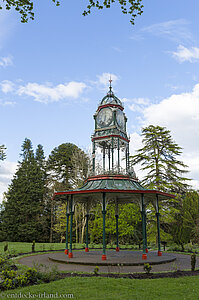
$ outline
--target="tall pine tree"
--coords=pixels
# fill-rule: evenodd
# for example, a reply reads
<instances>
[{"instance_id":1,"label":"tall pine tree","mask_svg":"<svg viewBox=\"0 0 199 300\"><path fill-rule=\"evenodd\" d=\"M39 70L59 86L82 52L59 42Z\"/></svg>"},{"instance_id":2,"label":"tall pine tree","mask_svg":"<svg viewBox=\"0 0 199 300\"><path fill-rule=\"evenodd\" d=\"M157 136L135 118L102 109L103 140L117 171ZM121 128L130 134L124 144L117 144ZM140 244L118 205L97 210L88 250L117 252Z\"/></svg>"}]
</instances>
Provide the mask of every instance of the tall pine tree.
<instances>
[{"instance_id":1,"label":"tall pine tree","mask_svg":"<svg viewBox=\"0 0 199 300\"><path fill-rule=\"evenodd\" d=\"M39 241L43 241L45 227L43 223L44 219L44 208L45 176L43 168L43 164L44 156L42 147L40 145L37 149L36 158L34 154L31 141L27 137L23 143L21 156L22 160L19 164L17 170L6 194L6 199L4 202L4 207L2 224L4 233L6 232L8 240L17 241L25 241L30 242L34 240Z\"/></svg>"},{"instance_id":2,"label":"tall pine tree","mask_svg":"<svg viewBox=\"0 0 199 300\"><path fill-rule=\"evenodd\" d=\"M130 157L133 165L140 163L141 165L141 170L147 171L147 175L143 179L142 183L149 188L161 190L161 191L177 193L181 194L186 192L188 186L187 181L190 180L183 175L187 173L187 166L183 162L178 159L182 152L182 148L177 144L174 141L171 136L170 131L163 127L151 125L142 129L142 138L143 147L137 150L137 154Z\"/></svg>"}]
</instances>

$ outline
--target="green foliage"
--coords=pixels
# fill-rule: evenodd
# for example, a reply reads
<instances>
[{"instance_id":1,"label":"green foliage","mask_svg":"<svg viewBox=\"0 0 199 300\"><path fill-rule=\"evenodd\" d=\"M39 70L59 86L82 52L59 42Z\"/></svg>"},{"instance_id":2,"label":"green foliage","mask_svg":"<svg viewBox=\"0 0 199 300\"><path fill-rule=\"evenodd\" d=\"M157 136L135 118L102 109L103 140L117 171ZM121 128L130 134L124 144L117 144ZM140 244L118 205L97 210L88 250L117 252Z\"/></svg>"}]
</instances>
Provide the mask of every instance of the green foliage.
<instances>
[{"instance_id":1,"label":"green foliage","mask_svg":"<svg viewBox=\"0 0 199 300\"><path fill-rule=\"evenodd\" d=\"M186 182L190 179L188 179L182 175L188 172L186 169L188 167L181 161L176 158L182 154L182 148L175 143L170 135L170 131L163 127L151 125L142 129L142 136L143 148L137 150L137 154L131 157L131 163L134 165L140 162L141 166L141 170L149 172L144 178L143 184L152 189L156 189L171 193L171 192L181 194L183 194L187 191L188 185Z\"/></svg>"},{"instance_id":2,"label":"green foliage","mask_svg":"<svg viewBox=\"0 0 199 300\"><path fill-rule=\"evenodd\" d=\"M60 145L52 150L50 154L47 162L47 166L49 174L51 178L52 182L56 183L56 190L71 189L80 186L87 177L88 169L88 158L86 154L79 148L75 145L70 143L66 143ZM78 177L81 179L77 184L77 180Z\"/></svg>"},{"instance_id":3,"label":"green foliage","mask_svg":"<svg viewBox=\"0 0 199 300\"><path fill-rule=\"evenodd\" d=\"M101 0L103 1L95 0L89 0L89 5L87 6L87 10L84 11L83 14L85 16L91 13L91 9L95 7L96 8L100 10L104 8L110 8L111 6L111 4L115 2L119 4L123 14L130 14L131 18L130 22L131 22L132 25L134 25L135 16L140 15L143 13L143 9L142 0Z\"/></svg>"},{"instance_id":4,"label":"green foliage","mask_svg":"<svg viewBox=\"0 0 199 300\"><path fill-rule=\"evenodd\" d=\"M6 8L4 9L9 10L12 8L13 8L20 14L22 23L27 23L28 21L28 19L34 20L33 3L31 0L2 0L5 5L0 5L0 9ZM56 7L60 5L59 1L55 0L51 0L56 3Z\"/></svg>"},{"instance_id":5,"label":"green foliage","mask_svg":"<svg viewBox=\"0 0 199 300\"><path fill-rule=\"evenodd\" d=\"M142 238L141 227L141 216L140 211L138 205L133 203L127 204L119 205L119 210L118 229L119 233L120 243L130 243L131 245L134 243L141 243ZM97 205L95 210L93 210L94 214L94 219L89 221L89 229L91 236L91 242L101 242L103 229L102 216L102 209L100 205ZM115 209L115 205L109 203L106 210L106 233L108 241L112 244L116 241L116 228Z\"/></svg>"},{"instance_id":6,"label":"green foliage","mask_svg":"<svg viewBox=\"0 0 199 300\"><path fill-rule=\"evenodd\" d=\"M135 16L143 14L143 10L142 0L102 0L104 1L89 0L89 4L87 6L87 10L84 10L83 15L85 16L91 13L91 9L94 7L98 8L96 9L110 8L112 3L117 2L120 6L123 14L129 14L131 17L130 23L134 25ZM6 8L4 9L9 10L13 8L20 14L22 23L27 23L29 19L34 20L34 14L33 10L34 2L30 0L2 0L5 4L5 6L1 5L0 4L0 9ZM55 0L51 0L57 5L55 6L60 6L60 1Z\"/></svg>"},{"instance_id":7,"label":"green foliage","mask_svg":"<svg viewBox=\"0 0 199 300\"><path fill-rule=\"evenodd\" d=\"M182 250L184 251L184 244L188 243L190 241L197 243L199 242L199 233L198 229L199 221L199 193L196 191L190 191L185 194L180 200L179 198L178 207L178 211L175 215L174 221L172 225L171 233L173 238L173 240L176 244L181 245Z\"/></svg>"},{"instance_id":8,"label":"green foliage","mask_svg":"<svg viewBox=\"0 0 199 300\"><path fill-rule=\"evenodd\" d=\"M26 138L22 146L22 154L21 152L22 161L20 162L17 170L5 196L5 200L3 203L3 209L1 213L2 229L5 233L8 241L32 241L33 239L38 241L43 239L46 233L48 225L46 219L44 196L45 190L45 172L42 165L41 168L41 156L39 161L34 155L31 141Z\"/></svg>"},{"instance_id":9,"label":"green foliage","mask_svg":"<svg viewBox=\"0 0 199 300\"><path fill-rule=\"evenodd\" d=\"M6 242L4 246L4 251L5 253L8 249L8 243Z\"/></svg>"},{"instance_id":10,"label":"green foliage","mask_svg":"<svg viewBox=\"0 0 199 300\"><path fill-rule=\"evenodd\" d=\"M191 256L191 270L194 271L195 271L196 259L196 255L194 252Z\"/></svg>"},{"instance_id":11,"label":"green foliage","mask_svg":"<svg viewBox=\"0 0 199 300\"><path fill-rule=\"evenodd\" d=\"M99 274L99 267L97 265L94 269L94 274L97 275Z\"/></svg>"},{"instance_id":12,"label":"green foliage","mask_svg":"<svg viewBox=\"0 0 199 300\"><path fill-rule=\"evenodd\" d=\"M35 239L32 244L32 252L35 252Z\"/></svg>"},{"instance_id":13,"label":"green foliage","mask_svg":"<svg viewBox=\"0 0 199 300\"><path fill-rule=\"evenodd\" d=\"M40 270L35 268L29 268L24 272L18 272L16 265L11 264L10 260L6 257L4 257L0 256L0 290L6 290L15 288L22 287L29 285L41 283L45 282L49 282L58 278L58 274L57 269L56 267L51 268L51 269L43 265L42 264L43 271Z\"/></svg>"},{"instance_id":14,"label":"green foliage","mask_svg":"<svg viewBox=\"0 0 199 300\"><path fill-rule=\"evenodd\" d=\"M151 272L152 268L152 267L149 263L145 263L144 266L144 271L148 274Z\"/></svg>"}]
</instances>

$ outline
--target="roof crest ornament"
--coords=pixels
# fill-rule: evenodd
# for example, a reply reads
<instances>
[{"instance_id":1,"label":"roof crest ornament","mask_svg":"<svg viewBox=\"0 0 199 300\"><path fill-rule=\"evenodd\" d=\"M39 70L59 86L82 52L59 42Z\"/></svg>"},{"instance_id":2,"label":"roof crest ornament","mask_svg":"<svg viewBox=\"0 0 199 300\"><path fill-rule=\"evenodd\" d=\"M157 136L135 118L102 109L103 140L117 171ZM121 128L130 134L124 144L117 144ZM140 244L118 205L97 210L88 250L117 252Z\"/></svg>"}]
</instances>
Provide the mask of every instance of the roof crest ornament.
<instances>
[{"instance_id":1,"label":"roof crest ornament","mask_svg":"<svg viewBox=\"0 0 199 300\"><path fill-rule=\"evenodd\" d=\"M110 75L110 81L109 79L110 84L109 89L110 89L110 93L112 93L112 89L111 82L112 84L111 73Z\"/></svg>"}]
</instances>

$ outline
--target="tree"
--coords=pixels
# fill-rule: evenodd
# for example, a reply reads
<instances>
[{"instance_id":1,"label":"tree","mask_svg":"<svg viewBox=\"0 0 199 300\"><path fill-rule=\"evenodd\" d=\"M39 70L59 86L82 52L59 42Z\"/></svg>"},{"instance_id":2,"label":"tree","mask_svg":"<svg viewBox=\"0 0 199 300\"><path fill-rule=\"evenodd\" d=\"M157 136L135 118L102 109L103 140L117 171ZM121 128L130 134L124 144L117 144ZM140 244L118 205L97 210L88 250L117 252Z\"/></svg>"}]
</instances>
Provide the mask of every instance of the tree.
<instances>
[{"instance_id":1,"label":"tree","mask_svg":"<svg viewBox=\"0 0 199 300\"><path fill-rule=\"evenodd\" d=\"M85 16L91 13L91 9L95 7L95 8L100 9L106 8L110 8L112 3L117 2L118 4L118 1L123 14L130 14L131 18L130 21L133 26L136 15L141 15L143 12L142 8L143 10L142 0L104 0L100 2L99 0L89 0L89 5L87 6L87 10L84 11L83 14Z\"/></svg>"},{"instance_id":2,"label":"tree","mask_svg":"<svg viewBox=\"0 0 199 300\"><path fill-rule=\"evenodd\" d=\"M110 8L111 4L115 2L119 4L123 14L129 14L131 17L131 21L130 19L131 24L134 24L135 17L142 14L143 12L142 8L143 10L142 0L100 0L102 1L96 0L88 0L89 4L87 6L87 10L84 10L83 15L85 16L91 13L91 9L95 7L96 9ZM5 7L8 11L12 8L13 8L17 11L18 11L21 16L21 22L24 23L28 22L28 19L34 20L34 14L33 9L34 3L30 0L1 0L5 3ZM59 4L61 3L57 0L52 0L56 5L57 6L61 5ZM0 9L4 9L2 5L0 5Z\"/></svg>"},{"instance_id":3,"label":"tree","mask_svg":"<svg viewBox=\"0 0 199 300\"><path fill-rule=\"evenodd\" d=\"M179 195L176 199L168 199L160 202L161 226L161 235L164 240L169 240L174 237L173 232L175 225L177 225L176 232L175 241L182 239L185 233L184 229L180 228L176 223L176 218L180 223L180 206L182 201L182 197L187 191L190 186L186 183L189 179L184 176L187 172L187 166L177 158L182 154L182 148L175 143L171 136L170 131L163 127L151 125L142 129L142 138L143 147L137 150L137 154L131 157L131 162L134 166L136 164L141 164L141 170L147 171L147 174L142 181L143 185L150 189L154 189ZM155 214L155 209L152 203L148 207L148 241L153 242L157 242L157 236ZM187 239L187 236L183 241Z\"/></svg>"},{"instance_id":4,"label":"tree","mask_svg":"<svg viewBox=\"0 0 199 300\"><path fill-rule=\"evenodd\" d=\"M23 241L32 242L33 240L40 241L45 241L46 223L44 218L45 202L44 204L45 181L44 172L38 162L38 156L36 160L32 147L32 142L26 138L22 146L22 154L21 152L22 161L20 162L17 170L5 196L4 207L2 218L2 226L3 230L6 234L8 240L17 241ZM40 151L43 148L39 147Z\"/></svg>"},{"instance_id":5,"label":"tree","mask_svg":"<svg viewBox=\"0 0 199 300\"><path fill-rule=\"evenodd\" d=\"M186 170L187 166L183 162L177 159L182 153L182 148L175 143L170 135L170 131L163 127L151 125L142 129L142 133L143 139L142 138L143 148L137 150L137 154L130 157L131 161L133 165L140 163L142 167L141 166L141 170L148 171L147 175L143 179L142 183L149 188L156 189L167 192L179 193L180 194L185 193L189 185L186 183L189 179L183 176L183 175L189 171Z\"/></svg>"},{"instance_id":6,"label":"tree","mask_svg":"<svg viewBox=\"0 0 199 300\"><path fill-rule=\"evenodd\" d=\"M71 143L64 143L53 149L48 159L47 164L48 171L52 179L56 184L56 188L69 190L70 189L75 188L81 185L86 178L88 171L88 158L84 151L83 151L75 145ZM80 180L77 180L79 176Z\"/></svg>"},{"instance_id":7,"label":"tree","mask_svg":"<svg viewBox=\"0 0 199 300\"><path fill-rule=\"evenodd\" d=\"M125 244L125 243L136 244L140 244L142 239L141 216L138 204L133 203L125 204L119 205L119 212L118 229L119 233L120 243ZM94 213L94 220L89 221L89 229L91 236L91 242L101 242L102 240L103 227L102 216L102 209L99 203L93 211ZM116 229L115 208L115 204L107 204L106 221L106 233L107 239L112 245L116 240Z\"/></svg>"},{"instance_id":8,"label":"tree","mask_svg":"<svg viewBox=\"0 0 199 300\"><path fill-rule=\"evenodd\" d=\"M71 143L64 143L53 149L49 157L47 162L48 176L48 186L49 190L51 190L53 195L54 190L68 190L80 187L83 183L86 178L87 178L89 165L89 159L87 154L82 150L75 145ZM65 219L64 213L63 202L54 200L51 203L51 242L53 239L53 233L54 231L64 236L63 225L58 225L60 221ZM82 218L82 215L85 215L84 208L79 203L75 210L74 220L76 225L76 240L83 240L77 237L78 233L77 232L81 232L85 225L85 218ZM84 234L82 232L81 236Z\"/></svg>"},{"instance_id":9,"label":"tree","mask_svg":"<svg viewBox=\"0 0 199 300\"><path fill-rule=\"evenodd\" d=\"M4 145L0 145L0 160L4 160L6 158L6 154L5 153L6 147Z\"/></svg>"}]
</instances>

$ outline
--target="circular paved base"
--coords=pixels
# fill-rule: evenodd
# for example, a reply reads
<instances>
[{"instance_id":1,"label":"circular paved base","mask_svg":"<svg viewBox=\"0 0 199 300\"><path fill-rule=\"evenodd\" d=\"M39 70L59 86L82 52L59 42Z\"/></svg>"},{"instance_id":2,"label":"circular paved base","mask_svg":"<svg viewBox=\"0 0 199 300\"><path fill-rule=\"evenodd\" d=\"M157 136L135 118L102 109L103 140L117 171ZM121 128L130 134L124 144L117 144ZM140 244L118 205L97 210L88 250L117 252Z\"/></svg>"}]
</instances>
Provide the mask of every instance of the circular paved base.
<instances>
[{"instance_id":1,"label":"circular paved base","mask_svg":"<svg viewBox=\"0 0 199 300\"><path fill-rule=\"evenodd\" d=\"M64 251L59 253L55 252L51 253L39 254L31 256L22 257L22 258L18 257L18 263L26 265L30 267L34 267L36 263L42 271L42 269L46 270L46 268L50 268L54 266L60 271L67 272L89 272L93 273L94 268L98 265L96 261L95 266L91 265L87 265L66 263L62 263L54 261L49 260L49 256L53 257L53 254L59 254L63 256ZM172 262L157 264L152 266L152 272L163 272L167 271L167 272L179 270L191 270L191 259L190 255L181 254L177 253L172 253L173 256L176 257L176 260ZM117 266L107 265L99 265L99 273L134 273L143 272L143 265L131 266L126 266L122 265L122 263L118 261ZM98 261L101 262L102 251L98 251ZM107 251L107 259L106 263L110 261L109 251ZM199 269L199 261L197 258L196 265L196 269ZM156 259L162 258L166 255L171 253L163 253L163 257L159 257ZM76 256L77 252L78 251L74 251L74 260ZM149 262L149 257L150 253L149 251L148 260L141 262ZM64 256L64 261L67 261L67 255ZM122 256L123 250L119 252ZM89 254L82 251L84 255ZM139 253L141 256L142 254L140 251ZM141 259L140 255L139 257L140 261ZM92 251L88 252L91 253Z\"/></svg>"},{"instance_id":2,"label":"circular paved base","mask_svg":"<svg viewBox=\"0 0 199 300\"><path fill-rule=\"evenodd\" d=\"M147 253L147 259L145 260L142 259L142 252L140 251L121 250L117 252L113 250L107 250L106 253L107 259L102 261L102 251L93 251L86 252L84 251L73 251L73 258L69 258L65 253L55 253L49 254L49 260L60 263L69 264L83 265L87 265L116 266L119 264L125 266L137 266L144 265L144 263L148 263L152 265L164 264L167 263L172 262L176 260L176 256L172 254L168 253L162 253L162 256L158 256L157 251L154 251Z\"/></svg>"}]
</instances>

